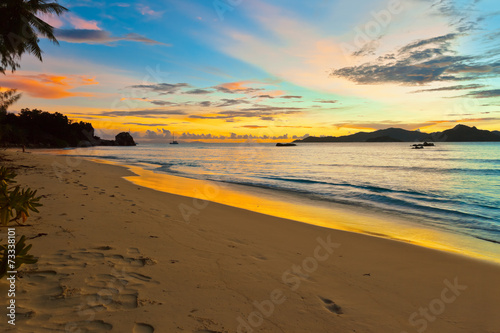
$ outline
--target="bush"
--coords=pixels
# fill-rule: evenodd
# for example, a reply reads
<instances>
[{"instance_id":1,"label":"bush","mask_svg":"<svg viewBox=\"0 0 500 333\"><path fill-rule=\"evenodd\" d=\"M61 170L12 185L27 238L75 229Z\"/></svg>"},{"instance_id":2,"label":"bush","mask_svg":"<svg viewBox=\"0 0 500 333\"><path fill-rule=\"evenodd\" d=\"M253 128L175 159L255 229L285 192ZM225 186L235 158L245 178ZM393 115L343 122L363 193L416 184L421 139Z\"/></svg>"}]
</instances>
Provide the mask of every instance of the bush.
<instances>
[{"instance_id":1,"label":"bush","mask_svg":"<svg viewBox=\"0 0 500 333\"><path fill-rule=\"evenodd\" d=\"M29 216L29 211L38 212L37 207L42 205L37 202L42 198L36 196L36 190L34 191L29 188L21 189L19 185L13 187L9 185L15 182L14 179L16 175L13 171L2 166L0 169L0 222L2 226L7 226L11 222L16 222L19 224L18 220L22 218L24 223Z\"/></svg>"},{"instance_id":2,"label":"bush","mask_svg":"<svg viewBox=\"0 0 500 333\"><path fill-rule=\"evenodd\" d=\"M0 169L0 221L2 226L7 226L11 221L20 224L18 220L22 219L24 223L28 217L30 211L38 212L37 207L42 205L39 203L40 197L36 197L36 190L34 191L29 188L22 188L18 185L13 186L14 180L16 176L15 172L2 166ZM28 253L32 246L25 244L26 237L22 235L15 247L15 257L12 256L14 253L9 253L8 244L0 244L0 277L2 277L10 270L15 270L23 264L29 264L36 263L37 259ZM13 264L9 260L9 255L15 259Z\"/></svg>"},{"instance_id":3,"label":"bush","mask_svg":"<svg viewBox=\"0 0 500 333\"><path fill-rule=\"evenodd\" d=\"M0 245L0 278L6 275L7 271L14 271L22 265L25 264L34 264L39 260L33 256L28 254L29 250L31 249L32 245L26 245L25 243L26 237L23 235L16 244L15 249L15 256L13 261L9 262L9 257L8 244Z\"/></svg>"}]
</instances>

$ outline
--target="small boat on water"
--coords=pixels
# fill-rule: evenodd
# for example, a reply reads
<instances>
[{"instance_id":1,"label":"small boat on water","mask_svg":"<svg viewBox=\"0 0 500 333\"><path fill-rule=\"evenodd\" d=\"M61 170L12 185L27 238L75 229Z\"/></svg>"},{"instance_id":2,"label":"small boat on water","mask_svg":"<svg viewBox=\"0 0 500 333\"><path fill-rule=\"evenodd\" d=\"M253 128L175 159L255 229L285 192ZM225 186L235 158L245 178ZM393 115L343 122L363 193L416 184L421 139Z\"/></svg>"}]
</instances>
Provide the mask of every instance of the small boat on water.
<instances>
[{"instance_id":1,"label":"small boat on water","mask_svg":"<svg viewBox=\"0 0 500 333\"><path fill-rule=\"evenodd\" d=\"M178 141L175 140L175 136L173 136L172 142L169 143L172 144L179 144Z\"/></svg>"},{"instance_id":2,"label":"small boat on water","mask_svg":"<svg viewBox=\"0 0 500 333\"><path fill-rule=\"evenodd\" d=\"M425 142L421 144L414 144L412 145L412 149L423 149L424 147L435 146L435 144L431 142L429 143L430 142Z\"/></svg>"},{"instance_id":3,"label":"small boat on water","mask_svg":"<svg viewBox=\"0 0 500 333\"><path fill-rule=\"evenodd\" d=\"M288 146L296 146L296 144L292 143L278 143L275 145L279 147Z\"/></svg>"}]
</instances>

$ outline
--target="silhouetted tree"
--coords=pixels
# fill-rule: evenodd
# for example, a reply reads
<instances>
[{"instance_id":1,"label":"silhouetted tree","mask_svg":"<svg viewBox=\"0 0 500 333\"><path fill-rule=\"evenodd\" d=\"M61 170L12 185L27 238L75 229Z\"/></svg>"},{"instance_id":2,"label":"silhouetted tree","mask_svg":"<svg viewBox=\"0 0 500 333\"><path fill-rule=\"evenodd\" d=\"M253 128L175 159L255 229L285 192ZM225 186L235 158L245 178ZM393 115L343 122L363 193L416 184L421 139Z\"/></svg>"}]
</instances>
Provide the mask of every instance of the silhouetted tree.
<instances>
[{"instance_id":1,"label":"silhouetted tree","mask_svg":"<svg viewBox=\"0 0 500 333\"><path fill-rule=\"evenodd\" d=\"M2 144L8 145L13 144L19 144L58 147L76 146L83 141L88 141L97 140L94 136L94 129L90 123L81 122L74 122L61 113L52 113L46 112L36 109L22 109L19 115L7 113L0 123L1 129L0 137Z\"/></svg>"},{"instance_id":2,"label":"silhouetted tree","mask_svg":"<svg viewBox=\"0 0 500 333\"><path fill-rule=\"evenodd\" d=\"M37 15L42 14L53 14L60 15L68 9L55 2L49 2L42 0L2 0L0 3L0 50L1 64L0 71L5 73L5 69L10 67L13 72L19 67L19 61L24 53L28 53L32 54L42 61L42 51L38 44L39 40L39 36L44 36L54 43L59 44L53 33L53 27L49 24L40 19Z\"/></svg>"},{"instance_id":3,"label":"silhouetted tree","mask_svg":"<svg viewBox=\"0 0 500 333\"><path fill-rule=\"evenodd\" d=\"M7 111L8 107L17 101L21 96L21 94L16 94L16 89L10 89L0 93L0 141L4 139L5 134L12 131L12 128L7 124L6 119L8 116Z\"/></svg>"},{"instance_id":4,"label":"silhouetted tree","mask_svg":"<svg viewBox=\"0 0 500 333\"><path fill-rule=\"evenodd\" d=\"M22 94L16 94L17 90L15 89L9 89L9 90L2 92L0 92L0 114L6 114L8 107L16 102L20 99L21 95Z\"/></svg>"},{"instance_id":5,"label":"silhouetted tree","mask_svg":"<svg viewBox=\"0 0 500 333\"><path fill-rule=\"evenodd\" d=\"M30 53L34 55L42 62L42 51L38 44L39 40L38 36L44 36L56 44L59 44L53 33L53 27L36 16L40 14L54 14L59 15L66 11L66 8L54 2L48 3L42 0L1 0L0 5L0 72L5 74L5 69L9 66L13 72L19 67L19 62L23 53ZM21 94L16 94L16 89L9 89L0 93L0 122L4 123L8 107L21 98ZM9 128L2 125L0 127L0 140Z\"/></svg>"}]
</instances>

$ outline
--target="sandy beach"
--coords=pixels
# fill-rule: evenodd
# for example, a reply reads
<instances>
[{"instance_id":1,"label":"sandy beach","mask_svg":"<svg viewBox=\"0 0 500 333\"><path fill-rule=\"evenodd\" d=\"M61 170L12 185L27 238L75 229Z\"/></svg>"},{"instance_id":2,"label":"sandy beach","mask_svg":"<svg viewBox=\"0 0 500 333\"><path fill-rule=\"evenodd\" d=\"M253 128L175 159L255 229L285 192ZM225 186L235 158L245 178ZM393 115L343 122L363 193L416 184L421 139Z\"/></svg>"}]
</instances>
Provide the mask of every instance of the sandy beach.
<instances>
[{"instance_id":1,"label":"sandy beach","mask_svg":"<svg viewBox=\"0 0 500 333\"><path fill-rule=\"evenodd\" d=\"M16 234L31 237L32 253L39 258L38 264L21 267L16 285L16 326L8 325L6 315L8 283L4 278L0 283L3 313L0 330L7 332L189 332L197 333L234 332L414 332L459 333L500 332L500 265L410 244L351 232L328 229L197 199L160 192L133 184L122 177L134 175L126 168L62 156L52 156L8 150L1 152L5 159L1 164L16 168L18 183L36 189L43 198L39 214L34 214L27 221L28 226L16 226ZM6 230L3 226L0 238L6 239Z\"/></svg>"}]
</instances>

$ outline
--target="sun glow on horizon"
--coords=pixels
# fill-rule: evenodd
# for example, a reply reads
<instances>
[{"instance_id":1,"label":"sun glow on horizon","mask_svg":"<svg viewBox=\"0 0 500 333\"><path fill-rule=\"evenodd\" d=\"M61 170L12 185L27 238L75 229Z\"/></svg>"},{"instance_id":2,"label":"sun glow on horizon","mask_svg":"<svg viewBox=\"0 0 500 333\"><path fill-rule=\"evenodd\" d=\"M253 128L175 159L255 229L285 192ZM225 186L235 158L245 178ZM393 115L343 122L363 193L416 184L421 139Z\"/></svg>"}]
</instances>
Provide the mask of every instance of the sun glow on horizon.
<instances>
[{"instance_id":1,"label":"sun glow on horizon","mask_svg":"<svg viewBox=\"0 0 500 333\"><path fill-rule=\"evenodd\" d=\"M17 88L24 96L10 111L28 108L66 114L73 119L91 122L100 134L108 137L125 130L133 132L139 141L168 140L173 132L190 140L233 141L249 140L276 141L312 135L337 136L392 127L430 132L439 131L463 123L483 129L498 130L500 122L498 76L500 65L493 61L498 54L494 44L495 32L500 28L493 5L487 2L470 5L457 4L453 11L440 4L433 6L414 0L403 0L395 2L358 0L356 6L333 1L316 3L322 10L311 11L313 3L298 2L269 4L259 0L244 4L222 14L205 4L193 3L189 7L176 3L168 3L162 12L147 6L116 6L105 1L100 10L62 1L71 11L61 17L43 17L58 29L59 47L41 39L41 45L45 52L43 64L31 56L23 58L21 70L0 77L0 88Z\"/></svg>"}]
</instances>

